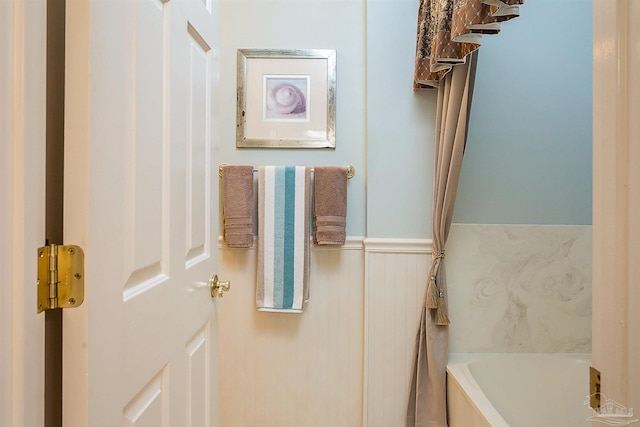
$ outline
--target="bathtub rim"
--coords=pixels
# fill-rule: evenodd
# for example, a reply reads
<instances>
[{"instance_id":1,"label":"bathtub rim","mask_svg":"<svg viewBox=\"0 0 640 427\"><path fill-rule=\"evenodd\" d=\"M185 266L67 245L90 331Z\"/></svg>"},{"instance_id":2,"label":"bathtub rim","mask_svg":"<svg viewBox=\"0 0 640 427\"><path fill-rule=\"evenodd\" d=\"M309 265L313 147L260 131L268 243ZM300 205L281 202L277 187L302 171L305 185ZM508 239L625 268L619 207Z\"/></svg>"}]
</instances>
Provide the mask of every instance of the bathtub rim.
<instances>
[{"instance_id":1,"label":"bathtub rim","mask_svg":"<svg viewBox=\"0 0 640 427\"><path fill-rule=\"evenodd\" d=\"M502 353L449 353L447 367L446 371L447 375L447 381L453 380L464 392L469 402L482 417L493 427L511 427L494 406L484 393L471 372L469 366L470 362L482 359L488 359L502 357L548 357L552 358L565 357L591 361L592 357L591 353ZM480 404L484 409L479 408Z\"/></svg>"}]
</instances>

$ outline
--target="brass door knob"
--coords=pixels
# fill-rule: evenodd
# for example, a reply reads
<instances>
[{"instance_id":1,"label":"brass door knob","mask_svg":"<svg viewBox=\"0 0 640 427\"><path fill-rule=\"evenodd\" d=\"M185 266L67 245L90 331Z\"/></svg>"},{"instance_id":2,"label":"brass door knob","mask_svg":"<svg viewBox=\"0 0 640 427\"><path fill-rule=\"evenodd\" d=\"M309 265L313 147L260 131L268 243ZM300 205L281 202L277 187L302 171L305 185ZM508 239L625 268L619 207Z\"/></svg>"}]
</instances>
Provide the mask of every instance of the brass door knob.
<instances>
[{"instance_id":1,"label":"brass door knob","mask_svg":"<svg viewBox=\"0 0 640 427\"><path fill-rule=\"evenodd\" d=\"M224 293L230 290L230 281L223 282L219 281L217 274L213 274L210 279L209 283L212 299L217 297L222 298Z\"/></svg>"}]
</instances>

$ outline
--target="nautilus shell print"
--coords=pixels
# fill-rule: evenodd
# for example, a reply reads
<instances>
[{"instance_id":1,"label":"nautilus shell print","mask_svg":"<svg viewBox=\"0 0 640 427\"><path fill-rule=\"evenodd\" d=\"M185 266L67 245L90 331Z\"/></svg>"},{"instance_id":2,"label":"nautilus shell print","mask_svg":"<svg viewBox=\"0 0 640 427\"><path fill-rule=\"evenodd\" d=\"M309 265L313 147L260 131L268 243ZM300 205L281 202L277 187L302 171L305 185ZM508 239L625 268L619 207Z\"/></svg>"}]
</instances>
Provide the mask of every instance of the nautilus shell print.
<instances>
[{"instance_id":1,"label":"nautilus shell print","mask_svg":"<svg viewBox=\"0 0 640 427\"><path fill-rule=\"evenodd\" d=\"M306 94L307 80L303 78L292 78L288 79L276 78L271 78L266 80L266 91L265 95L266 107L266 119L303 119L307 117L307 98Z\"/></svg>"}]
</instances>

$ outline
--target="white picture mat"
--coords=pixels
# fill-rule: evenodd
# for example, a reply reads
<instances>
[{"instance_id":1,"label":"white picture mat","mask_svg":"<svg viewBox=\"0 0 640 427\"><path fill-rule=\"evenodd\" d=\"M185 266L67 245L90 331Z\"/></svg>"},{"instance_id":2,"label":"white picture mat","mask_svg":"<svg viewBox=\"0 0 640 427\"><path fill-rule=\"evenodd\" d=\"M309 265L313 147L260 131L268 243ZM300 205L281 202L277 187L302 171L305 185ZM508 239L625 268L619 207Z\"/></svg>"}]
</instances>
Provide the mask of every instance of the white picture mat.
<instances>
[{"instance_id":1,"label":"white picture mat","mask_svg":"<svg viewBox=\"0 0 640 427\"><path fill-rule=\"evenodd\" d=\"M249 139L296 140L327 140L327 58L247 58L246 71L245 91L246 101L244 131L244 138ZM308 102L310 113L307 121L281 121L265 120L263 112L264 75L293 76L309 75Z\"/></svg>"}]
</instances>

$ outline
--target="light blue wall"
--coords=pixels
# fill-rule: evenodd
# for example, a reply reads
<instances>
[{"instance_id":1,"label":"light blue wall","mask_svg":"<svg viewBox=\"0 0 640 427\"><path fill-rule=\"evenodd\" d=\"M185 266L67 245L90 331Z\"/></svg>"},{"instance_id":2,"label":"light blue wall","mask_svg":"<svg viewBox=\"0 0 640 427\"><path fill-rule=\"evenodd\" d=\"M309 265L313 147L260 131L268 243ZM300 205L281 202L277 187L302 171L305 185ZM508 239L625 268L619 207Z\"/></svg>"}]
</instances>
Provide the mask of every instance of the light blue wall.
<instances>
[{"instance_id":1,"label":"light blue wall","mask_svg":"<svg viewBox=\"0 0 640 427\"><path fill-rule=\"evenodd\" d=\"M501 35L484 37L479 57L467 146L454 216L454 223L561 224L591 224L591 77L592 71L591 0L529 0L521 8L521 16L503 24ZM368 78L368 159L369 163L367 236L372 237L431 237L432 162L435 92L409 92L413 67L417 2L400 0L369 0L367 4Z\"/></svg>"},{"instance_id":2,"label":"light blue wall","mask_svg":"<svg viewBox=\"0 0 640 427\"><path fill-rule=\"evenodd\" d=\"M467 145L453 221L461 223L526 224L591 224L592 58L592 15L591 0L530 0L521 7L521 17L502 25L502 32L496 36L485 36L480 51Z\"/></svg>"},{"instance_id":3,"label":"light blue wall","mask_svg":"<svg viewBox=\"0 0 640 427\"><path fill-rule=\"evenodd\" d=\"M367 5L367 113L368 160L367 201L367 237L421 238L430 237L433 164L433 145L435 118L436 91L413 92L413 81L418 3L413 0L368 0Z\"/></svg>"},{"instance_id":4,"label":"light blue wall","mask_svg":"<svg viewBox=\"0 0 640 427\"><path fill-rule=\"evenodd\" d=\"M349 181L348 236L408 238L430 238L435 108L436 91L412 91L418 0L221 0L220 142L217 163L254 164L356 165L356 177ZM591 224L591 0L528 0L521 8L521 17L503 24L502 34L485 37L479 60L467 149L464 162L454 222L475 223ZM331 150L235 149L236 57L237 48L332 48L337 50L337 149Z\"/></svg>"},{"instance_id":5,"label":"light blue wall","mask_svg":"<svg viewBox=\"0 0 640 427\"><path fill-rule=\"evenodd\" d=\"M220 9L220 57L221 61L220 88L220 115L221 119L220 142L217 152L219 163L263 165L355 165L357 175L348 182L348 198L347 235L352 236L365 236L366 165L365 42L365 6L362 0L309 1L305 0L221 0ZM236 82L236 50L240 48L272 48L337 49L337 61L336 149L235 149Z\"/></svg>"}]
</instances>

